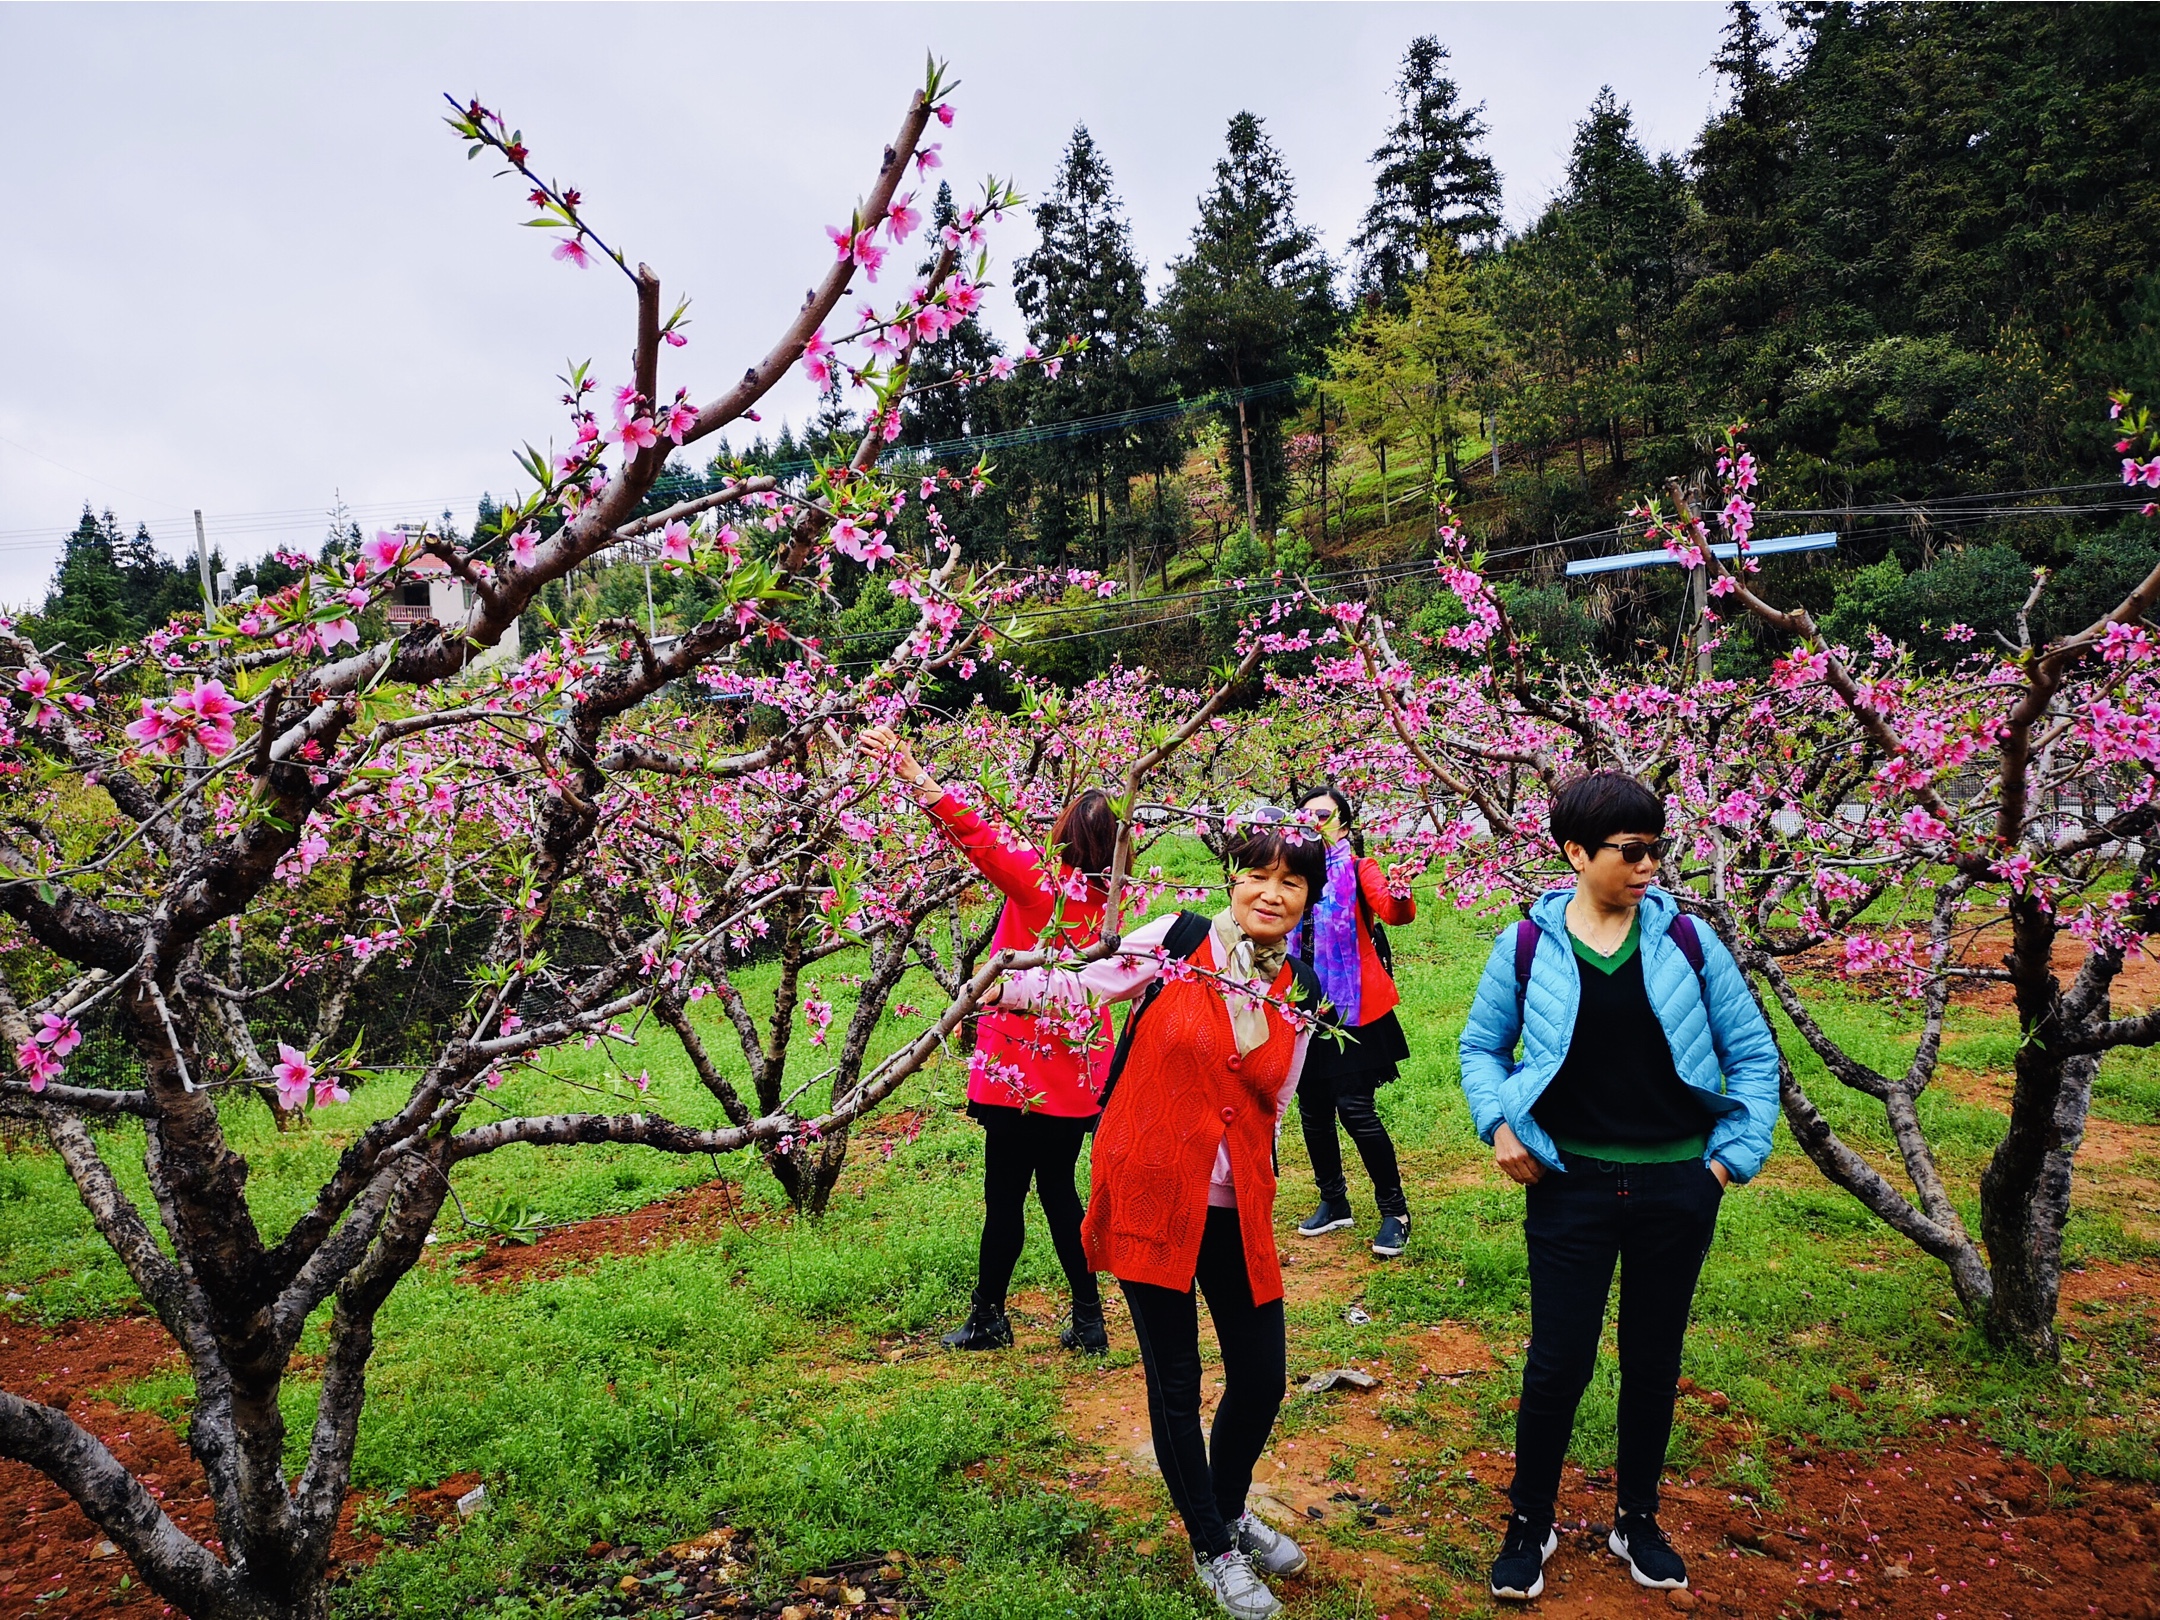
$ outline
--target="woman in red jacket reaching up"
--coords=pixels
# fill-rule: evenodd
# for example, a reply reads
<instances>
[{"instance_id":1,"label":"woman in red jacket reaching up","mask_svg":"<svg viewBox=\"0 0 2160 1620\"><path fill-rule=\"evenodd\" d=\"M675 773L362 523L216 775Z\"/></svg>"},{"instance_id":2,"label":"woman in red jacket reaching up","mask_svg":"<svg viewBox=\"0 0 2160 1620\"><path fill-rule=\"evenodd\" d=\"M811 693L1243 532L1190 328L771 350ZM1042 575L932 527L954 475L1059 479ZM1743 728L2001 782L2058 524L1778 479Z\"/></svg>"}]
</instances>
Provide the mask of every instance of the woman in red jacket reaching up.
<instances>
[{"instance_id":1,"label":"woman in red jacket reaching up","mask_svg":"<svg viewBox=\"0 0 2160 1620\"><path fill-rule=\"evenodd\" d=\"M1092 1049L1077 1053L1060 1033L1022 1012L992 1009L981 1016L969 1069L968 1113L985 1128L984 1220L971 1313L943 1342L952 1349L975 1350L1008 1347L1014 1342L1004 1300L1025 1241L1025 1201L1032 1181L1072 1293L1072 1320L1060 1339L1067 1349L1098 1353L1108 1348L1100 1291L1081 1244L1082 1208L1074 1180L1078 1154L1095 1117L1110 1058L1109 1013L1102 1011ZM1066 806L1052 827L1045 852L1014 847L927 773L902 738L879 726L860 737L865 754L889 766L967 858L1006 898L991 949L1084 948L1099 938L1118 823L1105 793L1088 789Z\"/></svg>"},{"instance_id":2,"label":"woman in red jacket reaching up","mask_svg":"<svg viewBox=\"0 0 2160 1620\"><path fill-rule=\"evenodd\" d=\"M1321 1042L1297 1094L1301 1126L1320 1192L1320 1207L1298 1227L1299 1236L1316 1237L1354 1224L1336 1128L1338 1116L1356 1147L1373 1184L1380 1220L1371 1250L1383 1259L1400 1255L1408 1240L1410 1220L1394 1147L1376 1108L1376 1089L1396 1078L1398 1065L1408 1054L1407 1040L1395 1011L1400 999L1374 924L1408 925L1416 916L1414 900L1393 894L1378 863L1364 854L1352 829L1353 809L1345 795L1331 785L1306 794L1300 809L1318 820L1321 841L1327 851L1327 879L1294 939L1294 952L1314 970L1349 1039Z\"/></svg>"}]
</instances>

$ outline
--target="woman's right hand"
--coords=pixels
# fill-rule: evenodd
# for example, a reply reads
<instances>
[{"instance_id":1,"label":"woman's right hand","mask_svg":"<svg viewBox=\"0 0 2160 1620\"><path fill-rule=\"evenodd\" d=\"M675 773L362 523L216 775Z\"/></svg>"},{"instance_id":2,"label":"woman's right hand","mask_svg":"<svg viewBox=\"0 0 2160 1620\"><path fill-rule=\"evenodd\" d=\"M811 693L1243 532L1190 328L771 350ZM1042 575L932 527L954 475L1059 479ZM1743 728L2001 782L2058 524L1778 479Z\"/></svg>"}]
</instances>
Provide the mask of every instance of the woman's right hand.
<instances>
[{"instance_id":1,"label":"woman's right hand","mask_svg":"<svg viewBox=\"0 0 2160 1620\"><path fill-rule=\"evenodd\" d=\"M920 790L929 783L928 773L916 759L909 744L889 727L877 726L864 731L858 738L859 745L870 758L890 767L903 783L914 789Z\"/></svg>"},{"instance_id":2,"label":"woman's right hand","mask_svg":"<svg viewBox=\"0 0 2160 1620\"><path fill-rule=\"evenodd\" d=\"M1494 1138L1494 1154L1496 1165L1511 1179L1525 1186L1533 1185L1545 1174L1545 1166L1522 1143L1505 1121L1496 1126Z\"/></svg>"}]
</instances>

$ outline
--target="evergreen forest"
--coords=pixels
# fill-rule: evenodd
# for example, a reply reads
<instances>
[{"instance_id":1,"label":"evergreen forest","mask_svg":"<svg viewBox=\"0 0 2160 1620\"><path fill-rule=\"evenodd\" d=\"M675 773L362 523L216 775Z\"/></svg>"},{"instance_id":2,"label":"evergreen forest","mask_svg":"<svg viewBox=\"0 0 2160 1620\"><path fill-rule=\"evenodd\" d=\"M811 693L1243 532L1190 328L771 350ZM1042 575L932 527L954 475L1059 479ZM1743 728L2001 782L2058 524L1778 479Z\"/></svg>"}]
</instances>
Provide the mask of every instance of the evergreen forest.
<instances>
[{"instance_id":1,"label":"evergreen forest","mask_svg":"<svg viewBox=\"0 0 2160 1620\"><path fill-rule=\"evenodd\" d=\"M931 465L988 464L988 486L954 526L972 560L1100 573L1037 618L1016 654L1036 672L1079 681L1119 660L1188 675L1219 656L1254 588L1278 571L1330 590L1382 591L1399 617L1430 631L1456 610L1428 567L1446 502L1503 580L1516 625L1551 659L1629 662L1675 655L1689 626L1680 572L1645 568L1567 584L1566 561L1641 546L1638 501L1702 470L1721 429L1740 422L1764 467L1763 535L1836 531L1836 551L1770 563L1778 587L1848 641L1875 630L1912 645L1932 625L2008 630L2039 566L2054 571L2049 613L2082 623L2152 565L2108 444L2108 390L2160 391L2160 87L2140 10L2126 5L1738 4L1716 54L1717 110L1684 153L1649 152L1629 106L1606 90L1581 112L1563 187L1525 228L1508 230L1482 106L1465 100L1443 39L1410 40L1388 105L1372 107L1371 200L1353 237L1334 254L1302 217L1296 180L1260 109L1232 117L1184 251L1163 267L1138 260L1111 153L1082 124L1031 196L1039 242L1005 274L1034 349L1085 341L1065 364L919 394L901 448ZM190 575L86 508L34 628L75 648L141 633L195 598ZM672 471L653 501L691 494L732 470L805 468L859 427L836 392L808 422ZM691 623L708 608L692 582L621 564L553 590L550 606ZM875 651L899 637L906 608L841 562L824 630ZM918 382L987 373L1001 348L973 321L924 346ZM1762 656L1743 629L1720 647L1720 671L1745 674ZM272 558L241 570L238 584L275 588L289 572Z\"/></svg>"}]
</instances>

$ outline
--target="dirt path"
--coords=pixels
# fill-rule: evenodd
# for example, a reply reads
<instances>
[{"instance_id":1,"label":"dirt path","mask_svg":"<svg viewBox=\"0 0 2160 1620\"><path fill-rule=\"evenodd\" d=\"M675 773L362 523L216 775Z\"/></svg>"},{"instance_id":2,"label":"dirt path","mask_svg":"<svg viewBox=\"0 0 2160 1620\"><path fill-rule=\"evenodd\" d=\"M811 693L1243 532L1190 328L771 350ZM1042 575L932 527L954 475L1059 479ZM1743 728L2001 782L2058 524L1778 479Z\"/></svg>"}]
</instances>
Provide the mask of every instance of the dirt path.
<instances>
[{"instance_id":1,"label":"dirt path","mask_svg":"<svg viewBox=\"0 0 2160 1620\"><path fill-rule=\"evenodd\" d=\"M1780 1440L1768 1456L1781 1505L1774 1509L1696 1477L1667 1484L1662 1521L1689 1562L1695 1590L1681 1598L1643 1591L1605 1547L1613 1481L1568 1467L1560 1497L1563 1543L1548 1569L1547 1591L1527 1615L1640 1615L1671 1609L1739 1616L1860 1615L1906 1620L2060 1620L2097 1614L2116 1620L2160 1620L2160 1511L2149 1488L2093 1479L2048 1478L1961 1423L1944 1421L1874 1453L1821 1452ZM1396 1336L1385 1359L1361 1364L1378 1386L1307 1398L1256 1471L1253 1508L1299 1537L1312 1561L1308 1573L1281 1586L1286 1600L1332 1588L1368 1615L1401 1617L1492 1609L1480 1576L1497 1543L1512 1458L1480 1449L1458 1454L1432 1421L1461 1395L1461 1433L1471 1429L1467 1403L1479 1381L1502 1373L1492 1347L1472 1325L1448 1322ZM1043 1345L1040 1328L1020 1349L1036 1364L1063 1368L1070 1392L1062 1413L1075 1464L1053 1484L1091 1502L1165 1524L1152 1551L1172 1570L1186 1549L1156 1468L1139 1366L1078 1368ZM1346 1243L1299 1246L1286 1279L1293 1306L1349 1302L1377 1262ZM2075 1275L2064 1302L2149 1298L2160 1293L2160 1269L2094 1265ZM1725 1395L1684 1385L1686 1406L1708 1425L1730 1407ZM1052 1321L1051 1301L1021 1298L1019 1314ZM1312 1369L1292 1338L1292 1380Z\"/></svg>"},{"instance_id":2,"label":"dirt path","mask_svg":"<svg viewBox=\"0 0 2160 1620\"><path fill-rule=\"evenodd\" d=\"M625 1213L595 1217L550 1228L531 1243L463 1242L441 1246L436 1263L456 1265L461 1278L484 1288L502 1289L587 1266L604 1257L636 1255L686 1240L717 1236L731 1226L747 1230L760 1224L764 1213L747 1205L738 1182L722 1179L704 1183Z\"/></svg>"}]
</instances>

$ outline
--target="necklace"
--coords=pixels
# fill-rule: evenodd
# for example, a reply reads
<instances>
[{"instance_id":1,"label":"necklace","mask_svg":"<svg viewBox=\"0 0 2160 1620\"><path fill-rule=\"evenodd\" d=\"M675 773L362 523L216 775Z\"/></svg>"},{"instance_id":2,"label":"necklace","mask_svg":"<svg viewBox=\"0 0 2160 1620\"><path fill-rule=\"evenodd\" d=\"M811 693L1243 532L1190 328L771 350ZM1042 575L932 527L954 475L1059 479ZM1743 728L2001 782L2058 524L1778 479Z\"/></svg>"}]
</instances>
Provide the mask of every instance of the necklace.
<instances>
[{"instance_id":1,"label":"necklace","mask_svg":"<svg viewBox=\"0 0 2160 1620\"><path fill-rule=\"evenodd\" d=\"M1594 929L1588 916L1578 916L1575 902L1570 901L1564 913L1569 932L1587 947L1601 956L1609 957L1624 944L1635 919L1632 911L1622 918L1616 932L1611 932L1609 941L1601 941L1599 935L1610 931L1608 919L1602 915L1596 916Z\"/></svg>"}]
</instances>

